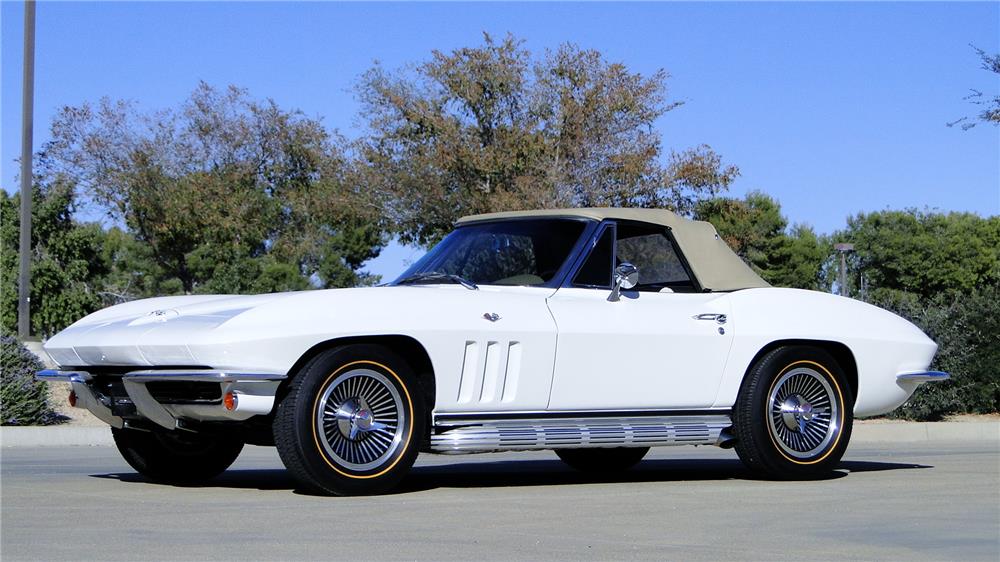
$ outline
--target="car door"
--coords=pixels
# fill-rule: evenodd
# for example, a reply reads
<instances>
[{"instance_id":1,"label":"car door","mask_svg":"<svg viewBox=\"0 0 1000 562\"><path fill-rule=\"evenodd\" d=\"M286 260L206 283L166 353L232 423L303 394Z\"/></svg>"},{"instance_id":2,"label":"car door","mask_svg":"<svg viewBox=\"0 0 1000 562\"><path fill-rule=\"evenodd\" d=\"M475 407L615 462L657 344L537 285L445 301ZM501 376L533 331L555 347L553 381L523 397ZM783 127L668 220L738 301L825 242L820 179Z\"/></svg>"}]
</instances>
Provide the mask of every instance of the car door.
<instances>
[{"instance_id":1,"label":"car door","mask_svg":"<svg viewBox=\"0 0 1000 562\"><path fill-rule=\"evenodd\" d=\"M469 290L458 285L446 285L423 297L415 290L410 292L420 301L424 326L434 328L421 330L420 339L430 354L437 374L435 414L519 411L540 411L546 408L550 393L556 342L555 324L547 307L546 299L556 291L560 270L568 267L568 256L576 255L591 224L575 220L535 220L489 222L464 229L459 235L464 238L451 240L452 246L439 249L440 257L430 256L428 268L457 275L480 283L478 290ZM446 299L434 296L442 291L448 294ZM553 281L544 287L546 278Z\"/></svg>"},{"instance_id":2,"label":"car door","mask_svg":"<svg viewBox=\"0 0 1000 562\"><path fill-rule=\"evenodd\" d=\"M732 342L733 325L726 293L700 293L666 227L621 221L605 223L595 237L591 250L573 275L546 301L556 323L558 336L552 388L549 403L549 410L695 409L706 408L713 404ZM609 301L614 266L627 261L638 267L639 282L634 290L623 290L619 301Z\"/></svg>"}]
</instances>

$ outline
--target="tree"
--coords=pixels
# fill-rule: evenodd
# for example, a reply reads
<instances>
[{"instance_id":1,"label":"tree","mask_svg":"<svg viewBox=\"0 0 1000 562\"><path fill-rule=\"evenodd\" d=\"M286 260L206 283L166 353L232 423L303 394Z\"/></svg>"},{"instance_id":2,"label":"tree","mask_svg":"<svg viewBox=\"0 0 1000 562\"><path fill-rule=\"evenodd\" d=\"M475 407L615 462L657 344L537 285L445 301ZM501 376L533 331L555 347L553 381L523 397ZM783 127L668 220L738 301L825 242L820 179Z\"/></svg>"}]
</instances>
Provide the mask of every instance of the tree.
<instances>
[{"instance_id":1,"label":"tree","mask_svg":"<svg viewBox=\"0 0 1000 562\"><path fill-rule=\"evenodd\" d=\"M743 199L718 197L701 201L695 207L694 218L711 222L729 246L769 283L780 286L813 289L821 289L822 265L830 254L829 245L819 238L809 225L796 225L787 233L788 220L781 213L780 204L773 198L759 191L752 191Z\"/></svg>"},{"instance_id":2,"label":"tree","mask_svg":"<svg viewBox=\"0 0 1000 562\"><path fill-rule=\"evenodd\" d=\"M52 125L52 141L46 145L40 158L45 175L67 178L144 244L165 278L175 278L184 292L251 292L308 288L313 281L322 286L352 285L367 278L357 270L363 262L377 255L384 241L377 208L357 189L355 165L345 154L346 141L327 132L318 120L279 108L273 100L253 101L246 91L233 87L221 92L202 82L179 108L142 114L132 103L102 99L96 106L64 107Z\"/></svg>"},{"instance_id":3,"label":"tree","mask_svg":"<svg viewBox=\"0 0 1000 562\"><path fill-rule=\"evenodd\" d=\"M361 148L367 163L367 182L384 198L402 241L425 244L438 240L460 215L495 211L566 206L622 206L667 207L687 214L697 199L726 189L739 172L706 146L669 154L664 165L660 135L653 130L655 121L679 104L665 101L667 74L662 70L649 77L630 72L623 64L608 62L600 53L567 44L537 59L516 39L509 35L500 42L485 34L483 45L444 53L435 50L430 60L408 71L390 72L377 64L362 77L357 89L370 128Z\"/></svg>"},{"instance_id":4,"label":"tree","mask_svg":"<svg viewBox=\"0 0 1000 562\"><path fill-rule=\"evenodd\" d=\"M814 290L830 290L830 285L824 277L824 264L828 263L833 252L832 245L826 237L818 236L810 225L797 224L792 226L771 256L765 279L774 285Z\"/></svg>"},{"instance_id":5,"label":"tree","mask_svg":"<svg viewBox=\"0 0 1000 562\"><path fill-rule=\"evenodd\" d=\"M968 130L980 123L990 123L996 126L1000 125L1000 94L995 94L991 97L986 97L982 91L973 88L970 93L964 99L981 108L977 115L971 119L967 116L946 124L950 127L960 124L963 130ZM990 54L983 50L972 45L980 59L982 69L1000 76L1000 54ZM993 83L997 81L996 76Z\"/></svg>"},{"instance_id":6,"label":"tree","mask_svg":"<svg viewBox=\"0 0 1000 562\"><path fill-rule=\"evenodd\" d=\"M863 274L867 285L874 298L882 298L887 291L899 291L915 295L923 302L939 294L969 293L975 288L1000 283L1000 216L983 218L971 213L947 213L923 212L911 209L903 211L882 211L859 214L849 219L846 230L833 234L834 241L854 243L850 270L856 275Z\"/></svg>"},{"instance_id":7,"label":"tree","mask_svg":"<svg viewBox=\"0 0 1000 562\"><path fill-rule=\"evenodd\" d=\"M37 181L33 187L31 284L30 293L31 331L38 335L51 335L81 317L100 308L102 304L102 279L108 272L110 266L102 254L105 232L96 224L79 224L72 220L73 206L72 187L66 184L40 185ZM4 288L0 297L0 324L4 333L16 333L19 259L20 198L18 194L11 196L0 189L0 285Z\"/></svg>"}]
</instances>

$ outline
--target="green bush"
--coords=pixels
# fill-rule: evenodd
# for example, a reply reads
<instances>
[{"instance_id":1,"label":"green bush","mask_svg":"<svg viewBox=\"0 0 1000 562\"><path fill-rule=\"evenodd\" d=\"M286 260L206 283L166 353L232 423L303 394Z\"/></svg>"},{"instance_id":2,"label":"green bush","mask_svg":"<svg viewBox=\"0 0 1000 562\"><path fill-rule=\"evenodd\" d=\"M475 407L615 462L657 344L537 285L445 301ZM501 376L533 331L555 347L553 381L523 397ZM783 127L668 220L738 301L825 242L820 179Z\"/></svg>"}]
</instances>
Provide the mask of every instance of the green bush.
<instances>
[{"instance_id":1,"label":"green bush","mask_svg":"<svg viewBox=\"0 0 1000 562\"><path fill-rule=\"evenodd\" d=\"M53 411L48 403L45 383L34 380L34 373L43 368L42 363L15 338L7 335L0 335L0 422L4 425L47 425L63 422L65 418Z\"/></svg>"},{"instance_id":2,"label":"green bush","mask_svg":"<svg viewBox=\"0 0 1000 562\"><path fill-rule=\"evenodd\" d=\"M930 369L950 372L952 379L946 382L921 385L911 398L890 416L908 419L934 421L950 414L973 413L991 413L1000 411L1000 285L990 284L967 293L942 294L923 301L914 295L902 292L884 293L874 304L895 312L914 323L940 345Z\"/></svg>"}]
</instances>

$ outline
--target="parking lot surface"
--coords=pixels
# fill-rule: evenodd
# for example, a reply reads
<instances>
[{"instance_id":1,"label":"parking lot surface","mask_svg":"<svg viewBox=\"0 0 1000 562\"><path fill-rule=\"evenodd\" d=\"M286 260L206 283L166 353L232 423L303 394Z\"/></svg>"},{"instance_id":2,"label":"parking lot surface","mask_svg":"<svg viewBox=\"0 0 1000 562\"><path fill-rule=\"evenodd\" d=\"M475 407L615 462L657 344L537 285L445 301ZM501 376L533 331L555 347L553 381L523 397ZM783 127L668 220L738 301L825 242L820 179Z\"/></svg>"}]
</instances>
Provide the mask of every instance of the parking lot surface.
<instances>
[{"instance_id":1,"label":"parking lot surface","mask_svg":"<svg viewBox=\"0 0 1000 562\"><path fill-rule=\"evenodd\" d=\"M151 484L138 477L111 447L17 448L2 450L2 523L0 553L4 561L25 560L486 560L529 559L817 560L840 559L918 560L1000 560L1000 442L852 444L839 471L827 479L804 482L756 481L731 452L709 447L656 448L636 469L612 477L598 477L575 473L547 452L454 456L421 455L413 472L393 494L377 497L331 498L308 495L298 490L271 448L248 447L231 470L205 486L185 487Z\"/></svg>"}]
</instances>

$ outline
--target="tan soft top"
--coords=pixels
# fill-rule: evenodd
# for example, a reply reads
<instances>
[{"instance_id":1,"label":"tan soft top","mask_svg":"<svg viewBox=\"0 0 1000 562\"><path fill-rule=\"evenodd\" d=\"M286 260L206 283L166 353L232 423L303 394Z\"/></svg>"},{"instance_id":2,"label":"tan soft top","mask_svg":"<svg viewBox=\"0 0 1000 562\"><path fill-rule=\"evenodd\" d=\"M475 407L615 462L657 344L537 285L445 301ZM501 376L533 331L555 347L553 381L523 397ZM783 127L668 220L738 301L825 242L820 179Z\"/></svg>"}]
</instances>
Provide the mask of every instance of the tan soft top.
<instances>
[{"instance_id":1,"label":"tan soft top","mask_svg":"<svg viewBox=\"0 0 1000 562\"><path fill-rule=\"evenodd\" d=\"M619 208L575 208L508 212L474 215L463 217L457 221L457 225L514 218L544 217L570 217L585 218L599 221L607 219L630 220L661 225L669 228L698 281L705 290L724 291L770 286L733 252L718 235L713 225L707 222L686 219L664 209Z\"/></svg>"}]
</instances>

